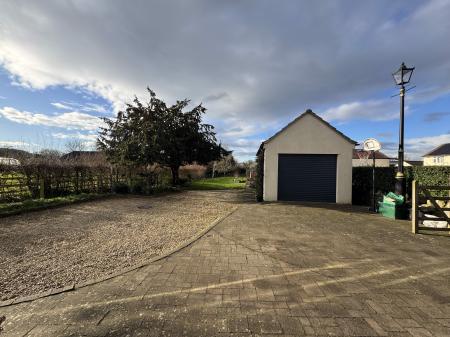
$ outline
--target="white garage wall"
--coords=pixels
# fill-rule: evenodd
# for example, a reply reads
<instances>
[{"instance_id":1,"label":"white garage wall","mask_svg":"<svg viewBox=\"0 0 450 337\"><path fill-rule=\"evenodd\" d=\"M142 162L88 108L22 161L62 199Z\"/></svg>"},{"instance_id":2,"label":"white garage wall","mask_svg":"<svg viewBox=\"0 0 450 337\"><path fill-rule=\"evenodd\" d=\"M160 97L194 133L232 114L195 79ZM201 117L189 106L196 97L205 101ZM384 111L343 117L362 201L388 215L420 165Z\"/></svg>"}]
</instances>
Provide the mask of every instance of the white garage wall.
<instances>
[{"instance_id":1,"label":"white garage wall","mask_svg":"<svg viewBox=\"0 0 450 337\"><path fill-rule=\"evenodd\" d=\"M278 154L337 154L336 203L351 203L352 197L352 160L353 150L355 145L328 126L322 121L317 118L314 114L306 112L303 116L290 125L276 136L264 144L264 186L263 188L265 201L273 201L277 200L278 180Z\"/></svg>"}]
</instances>

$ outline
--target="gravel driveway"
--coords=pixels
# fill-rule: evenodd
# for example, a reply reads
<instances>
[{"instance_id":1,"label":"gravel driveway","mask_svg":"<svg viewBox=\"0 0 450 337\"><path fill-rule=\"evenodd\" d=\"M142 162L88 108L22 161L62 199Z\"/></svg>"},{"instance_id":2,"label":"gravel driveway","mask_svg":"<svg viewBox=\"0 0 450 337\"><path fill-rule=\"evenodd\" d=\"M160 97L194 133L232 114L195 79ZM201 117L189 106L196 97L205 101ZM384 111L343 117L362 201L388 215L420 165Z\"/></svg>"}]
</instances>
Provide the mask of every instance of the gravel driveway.
<instances>
[{"instance_id":1,"label":"gravel driveway","mask_svg":"<svg viewBox=\"0 0 450 337\"><path fill-rule=\"evenodd\" d=\"M141 263L172 249L189 239L206 227L217 218L225 215L235 207L234 200L236 192L188 191L154 197L129 196L117 197L0 219L0 300L5 300L20 296L25 296L105 276L134 265Z\"/></svg>"}]
</instances>

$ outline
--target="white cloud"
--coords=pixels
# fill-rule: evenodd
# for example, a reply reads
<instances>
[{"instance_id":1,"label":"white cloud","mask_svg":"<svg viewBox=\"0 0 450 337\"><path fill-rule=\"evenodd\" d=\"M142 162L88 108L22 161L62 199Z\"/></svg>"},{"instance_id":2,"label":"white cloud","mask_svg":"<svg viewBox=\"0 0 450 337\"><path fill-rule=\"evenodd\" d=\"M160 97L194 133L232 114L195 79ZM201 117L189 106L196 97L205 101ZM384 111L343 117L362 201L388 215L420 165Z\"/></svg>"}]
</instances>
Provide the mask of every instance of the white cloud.
<instances>
[{"instance_id":1,"label":"white cloud","mask_svg":"<svg viewBox=\"0 0 450 337\"><path fill-rule=\"evenodd\" d=\"M86 148L91 149L96 149L97 134L93 133L89 134L81 133L82 132L70 133L65 133L57 132L55 133L50 134L55 138L68 141L72 139L77 139L81 141Z\"/></svg>"},{"instance_id":2,"label":"white cloud","mask_svg":"<svg viewBox=\"0 0 450 337\"><path fill-rule=\"evenodd\" d=\"M64 110L71 110L74 109L70 106L64 103L58 102L52 102L51 105L59 109Z\"/></svg>"},{"instance_id":3,"label":"white cloud","mask_svg":"<svg viewBox=\"0 0 450 337\"><path fill-rule=\"evenodd\" d=\"M327 109L322 115L323 118L330 121L334 120L339 121L346 121L358 119L380 121L395 119L399 116L397 101L389 100L370 100L368 101L358 101L342 104L338 106Z\"/></svg>"},{"instance_id":4,"label":"white cloud","mask_svg":"<svg viewBox=\"0 0 450 337\"><path fill-rule=\"evenodd\" d=\"M102 120L94 116L88 114L77 112L68 112L51 116L25 111L21 111L11 107L5 107L0 110L0 115L9 120L17 123L31 125L38 125L70 129L91 130L96 130L103 124Z\"/></svg>"},{"instance_id":5,"label":"white cloud","mask_svg":"<svg viewBox=\"0 0 450 337\"><path fill-rule=\"evenodd\" d=\"M0 147L4 147L19 148L27 147L36 144L30 144L25 142L19 141L0 141Z\"/></svg>"},{"instance_id":6,"label":"white cloud","mask_svg":"<svg viewBox=\"0 0 450 337\"><path fill-rule=\"evenodd\" d=\"M91 103L81 104L73 102L66 102L62 101L64 102L52 102L51 105L59 109L64 110L72 110L88 112L108 113L109 112L107 108L103 105L101 104Z\"/></svg>"},{"instance_id":7,"label":"white cloud","mask_svg":"<svg viewBox=\"0 0 450 337\"><path fill-rule=\"evenodd\" d=\"M82 111L89 112L108 113L108 110L102 105L100 104L88 103L86 104L81 106L80 108Z\"/></svg>"},{"instance_id":8,"label":"white cloud","mask_svg":"<svg viewBox=\"0 0 450 337\"><path fill-rule=\"evenodd\" d=\"M240 122L232 123L227 123L228 127L223 129L220 133L220 135L226 138L230 138L241 137L250 136L262 130L258 130L254 124L247 124L241 121Z\"/></svg>"},{"instance_id":9,"label":"white cloud","mask_svg":"<svg viewBox=\"0 0 450 337\"><path fill-rule=\"evenodd\" d=\"M97 138L97 134L83 134L79 132L75 133L62 133L58 132L60 133L52 133L52 136L59 139L78 139L89 142L95 142Z\"/></svg>"},{"instance_id":10,"label":"white cloud","mask_svg":"<svg viewBox=\"0 0 450 337\"><path fill-rule=\"evenodd\" d=\"M18 141L0 140L0 147L7 148L19 149L24 150L30 152L34 152L39 150L43 147L41 145L36 143L23 141L20 140Z\"/></svg>"},{"instance_id":11,"label":"white cloud","mask_svg":"<svg viewBox=\"0 0 450 337\"><path fill-rule=\"evenodd\" d=\"M228 149L233 151L233 155L241 160L255 159L256 152L262 141L262 140L242 138L231 140L224 143L224 147Z\"/></svg>"},{"instance_id":12,"label":"white cloud","mask_svg":"<svg viewBox=\"0 0 450 337\"><path fill-rule=\"evenodd\" d=\"M132 8L126 2L99 0L90 2L78 0L68 2L46 1L33 2L18 0L2 3L0 18L2 29L0 40L0 61L21 85L39 89L54 85L80 87L94 92L112 102L116 110L135 95L145 95L145 88L148 84L165 99L172 101L178 98L191 97L195 103L206 97L210 114L217 118L229 113L249 121L254 118L272 120L318 105L329 105L337 101L355 102L357 97L366 97L373 92L393 87L390 72L395 69L406 54L417 70L414 76L423 88L432 85L440 86L448 82L450 45L443 42L448 36L450 3L444 1L410 2L406 13L403 4L382 0L370 3L338 2L309 2L287 1L280 3L271 1L223 2L198 1L189 4L183 1L141 1ZM128 13L131 20L123 20L123 13ZM106 22L119 22L113 26Z\"/></svg>"},{"instance_id":13,"label":"white cloud","mask_svg":"<svg viewBox=\"0 0 450 337\"><path fill-rule=\"evenodd\" d=\"M450 143L450 133L446 133L448 134L443 134L434 136L430 136L409 138L405 139L405 158L412 159L420 159L423 155L440 145L446 143ZM393 157L397 157L398 143L383 143L383 152Z\"/></svg>"},{"instance_id":14,"label":"white cloud","mask_svg":"<svg viewBox=\"0 0 450 337\"><path fill-rule=\"evenodd\" d=\"M421 137L406 139L405 142L405 149L411 156L418 157L422 156L426 153L430 151L434 148L442 144L446 143L450 143L450 134L442 134L435 136Z\"/></svg>"}]
</instances>

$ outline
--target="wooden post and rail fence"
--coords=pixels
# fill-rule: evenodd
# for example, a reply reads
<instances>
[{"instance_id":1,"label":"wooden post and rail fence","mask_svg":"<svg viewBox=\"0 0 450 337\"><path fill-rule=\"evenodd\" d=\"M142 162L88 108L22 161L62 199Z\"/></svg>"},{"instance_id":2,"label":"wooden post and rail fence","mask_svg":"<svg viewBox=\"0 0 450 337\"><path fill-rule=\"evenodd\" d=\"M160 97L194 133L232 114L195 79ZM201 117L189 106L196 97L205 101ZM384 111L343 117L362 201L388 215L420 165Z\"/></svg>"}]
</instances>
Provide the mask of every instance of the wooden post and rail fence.
<instances>
[{"instance_id":1,"label":"wooden post and rail fence","mask_svg":"<svg viewBox=\"0 0 450 337\"><path fill-rule=\"evenodd\" d=\"M447 211L450 211L450 184L446 186L422 185L418 182L414 180L412 183L412 212L411 216L412 222L412 232L418 234L419 230L436 231L443 231L450 232L450 213ZM447 222L447 226L442 228L440 227L428 227L423 225L423 220L432 221ZM448 191L448 193L440 193L440 195L436 195L433 191ZM434 213L435 217L427 217L425 213ZM437 201L445 201L446 205L444 206L440 205Z\"/></svg>"},{"instance_id":2,"label":"wooden post and rail fence","mask_svg":"<svg viewBox=\"0 0 450 337\"><path fill-rule=\"evenodd\" d=\"M78 172L55 176L50 175L52 174L42 175L36 174L27 176L20 172L9 172L4 174L0 174L0 202L7 202L18 201L33 198L38 198L42 199L54 196L83 193L103 193L111 191L114 183L125 182L125 177L115 172L89 172L82 174Z\"/></svg>"}]
</instances>

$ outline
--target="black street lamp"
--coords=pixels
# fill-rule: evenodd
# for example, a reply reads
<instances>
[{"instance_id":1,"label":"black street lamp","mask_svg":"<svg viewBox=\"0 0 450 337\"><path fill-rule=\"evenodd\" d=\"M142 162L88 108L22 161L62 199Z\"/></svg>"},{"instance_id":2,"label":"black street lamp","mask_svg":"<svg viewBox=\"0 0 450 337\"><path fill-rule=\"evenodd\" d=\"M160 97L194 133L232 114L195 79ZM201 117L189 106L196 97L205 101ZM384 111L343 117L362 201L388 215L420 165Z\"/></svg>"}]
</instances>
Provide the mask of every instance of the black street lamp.
<instances>
[{"instance_id":1,"label":"black street lamp","mask_svg":"<svg viewBox=\"0 0 450 337\"><path fill-rule=\"evenodd\" d=\"M413 72L415 68L408 68L403 62L400 67L397 71L392 74L397 85L401 86L400 89L400 122L399 137L398 160L398 169L396 175L395 193L398 195L404 195L405 187L404 170L403 166L404 160L404 106L405 88L405 84L409 83Z\"/></svg>"}]
</instances>

